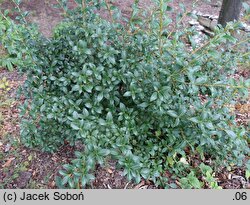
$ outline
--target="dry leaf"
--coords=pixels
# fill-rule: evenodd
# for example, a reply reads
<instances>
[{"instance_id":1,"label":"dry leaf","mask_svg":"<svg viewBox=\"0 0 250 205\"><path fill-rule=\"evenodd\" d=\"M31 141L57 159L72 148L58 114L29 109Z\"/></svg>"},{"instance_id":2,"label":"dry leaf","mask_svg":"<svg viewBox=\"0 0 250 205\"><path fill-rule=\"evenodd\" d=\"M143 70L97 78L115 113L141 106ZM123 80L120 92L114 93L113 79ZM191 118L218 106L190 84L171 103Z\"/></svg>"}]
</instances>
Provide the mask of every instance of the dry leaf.
<instances>
[{"instance_id":1,"label":"dry leaf","mask_svg":"<svg viewBox=\"0 0 250 205\"><path fill-rule=\"evenodd\" d=\"M188 163L184 157L183 156L180 160L180 162L184 164L188 164Z\"/></svg>"},{"instance_id":2,"label":"dry leaf","mask_svg":"<svg viewBox=\"0 0 250 205\"><path fill-rule=\"evenodd\" d=\"M5 147L5 148L4 152L8 152L10 149L11 148L11 144L8 143Z\"/></svg>"},{"instance_id":3,"label":"dry leaf","mask_svg":"<svg viewBox=\"0 0 250 205\"><path fill-rule=\"evenodd\" d=\"M143 181L139 183L139 184L134 187L134 189L141 189L139 188L145 185L145 181L143 179Z\"/></svg>"},{"instance_id":4,"label":"dry leaf","mask_svg":"<svg viewBox=\"0 0 250 205\"><path fill-rule=\"evenodd\" d=\"M108 168L107 171L110 175L111 174L114 172L112 170Z\"/></svg>"},{"instance_id":5,"label":"dry leaf","mask_svg":"<svg viewBox=\"0 0 250 205\"><path fill-rule=\"evenodd\" d=\"M11 163L15 158L11 158L9 159L8 159L6 163L3 165L2 164L2 168L9 167Z\"/></svg>"},{"instance_id":6,"label":"dry leaf","mask_svg":"<svg viewBox=\"0 0 250 205\"><path fill-rule=\"evenodd\" d=\"M142 186L138 189L148 189L148 185L143 185L145 186Z\"/></svg>"}]
</instances>

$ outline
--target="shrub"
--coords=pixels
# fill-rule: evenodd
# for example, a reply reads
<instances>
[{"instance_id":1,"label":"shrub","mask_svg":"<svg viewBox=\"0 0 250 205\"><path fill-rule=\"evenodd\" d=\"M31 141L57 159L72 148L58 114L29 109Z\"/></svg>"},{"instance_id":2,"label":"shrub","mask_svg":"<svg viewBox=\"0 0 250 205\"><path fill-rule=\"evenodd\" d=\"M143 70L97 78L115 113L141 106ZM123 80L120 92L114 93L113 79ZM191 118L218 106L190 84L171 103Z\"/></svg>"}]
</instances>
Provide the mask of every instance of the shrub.
<instances>
[{"instance_id":1,"label":"shrub","mask_svg":"<svg viewBox=\"0 0 250 205\"><path fill-rule=\"evenodd\" d=\"M11 71L16 67L19 67L19 70L22 70L22 68L28 68L33 65L30 53L32 53L32 50L35 48L34 45L35 42L39 42L39 40L42 40L38 30L36 26L32 25L28 27L26 24L16 24L11 18L7 17L8 11L6 10L4 14L0 11L0 67L5 68Z\"/></svg>"},{"instance_id":2,"label":"shrub","mask_svg":"<svg viewBox=\"0 0 250 205\"><path fill-rule=\"evenodd\" d=\"M242 80L238 83L229 75L234 73L237 66L237 62L242 61L243 56L234 49L240 42L229 33L236 28L239 24L229 24L225 29L217 27L215 37L206 39L201 47L192 43L192 49L185 39L191 39L196 32L191 28L173 31L167 29L170 23L165 13L168 8L159 0L159 8L149 19L134 15L139 12L135 4L131 19L127 24L116 19L108 21L99 17L96 6L91 5L76 11L55 29L53 38L37 42L35 50L33 45L32 59L36 66L27 70L27 80L24 87L24 93L28 99L21 108L22 114L21 135L23 143L29 147L40 147L45 151L55 151L68 140L73 146L76 141L81 141L85 146L83 153L77 152L75 161L64 166L64 170L60 172L63 178L56 178L59 188L67 184L72 188L82 188L94 178L92 174L96 164L103 164L108 155L114 158L129 180L134 179L138 182L143 178L152 180L158 185L162 183L167 187L168 182L164 174L167 169L175 176L187 176L186 171L190 170L191 165L184 165L180 159L198 154L202 160L207 156L213 159L213 166L235 164L240 164L249 151L245 129L236 125L234 114L230 112L228 105L232 104L240 96L247 95L248 82ZM223 42L228 44L226 49L220 46ZM194 177L191 171L187 178Z\"/></svg>"},{"instance_id":3,"label":"shrub","mask_svg":"<svg viewBox=\"0 0 250 205\"><path fill-rule=\"evenodd\" d=\"M9 83L6 78L7 77L4 77L0 79L0 92L1 90L0 95L0 100L2 100L6 94L10 89L9 87Z\"/></svg>"}]
</instances>

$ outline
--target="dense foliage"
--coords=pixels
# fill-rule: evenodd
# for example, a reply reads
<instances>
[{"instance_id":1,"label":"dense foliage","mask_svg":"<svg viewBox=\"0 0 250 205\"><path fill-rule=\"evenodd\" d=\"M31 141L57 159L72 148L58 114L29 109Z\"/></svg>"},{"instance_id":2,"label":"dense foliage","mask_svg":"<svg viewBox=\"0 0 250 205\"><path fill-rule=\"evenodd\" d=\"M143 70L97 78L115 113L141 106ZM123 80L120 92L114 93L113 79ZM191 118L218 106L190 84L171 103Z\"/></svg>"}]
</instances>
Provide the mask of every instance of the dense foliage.
<instances>
[{"instance_id":1,"label":"dense foliage","mask_svg":"<svg viewBox=\"0 0 250 205\"><path fill-rule=\"evenodd\" d=\"M14 23L8 16L9 12L7 9L4 13L0 13L0 38L0 67L4 67L11 71L16 67L23 68L28 68L31 63L31 57L28 53L32 52L32 44L38 41L41 37L38 30L34 25L27 27L26 23L18 23L20 24ZM20 18L16 18L21 22Z\"/></svg>"},{"instance_id":2,"label":"dense foliage","mask_svg":"<svg viewBox=\"0 0 250 205\"><path fill-rule=\"evenodd\" d=\"M249 150L247 142L248 134L244 128L236 125L234 114L230 112L230 107L239 96L247 97L249 81L237 82L228 76L234 73L237 63L250 56L243 56L234 49L241 43L230 34L240 24L229 24L225 29L217 27L215 37L206 39L202 46L196 45L193 39L195 32L193 28L170 30L174 26L165 13L170 9L163 0L156 1L158 9L148 18L144 18L148 13L141 14L135 3L130 21L113 19L108 21L100 17L96 11L98 4L77 9L56 28L52 38L34 41L27 40L25 45L33 51L27 55L33 63L27 70L27 79L22 92L28 97L21 109L22 118L21 131L22 141L29 147L40 147L45 151L55 151L67 141L73 145L77 140L84 144L84 152L76 152L76 158L61 171L62 179L57 178L58 187L68 184L72 188L82 188L94 178L93 173L96 164L103 164L108 157L114 158L129 180L134 179L138 182L143 178L153 180L156 184L169 187L165 173L168 169L174 177L184 177L181 181L184 188L201 187L194 173L204 173L213 188L217 187L212 178L212 171L203 164L195 170L190 171L192 165L188 162L190 156L198 155L202 162L208 155L213 161L212 166L240 164ZM119 19L119 14L105 3L110 14L115 13Z\"/></svg>"}]
</instances>

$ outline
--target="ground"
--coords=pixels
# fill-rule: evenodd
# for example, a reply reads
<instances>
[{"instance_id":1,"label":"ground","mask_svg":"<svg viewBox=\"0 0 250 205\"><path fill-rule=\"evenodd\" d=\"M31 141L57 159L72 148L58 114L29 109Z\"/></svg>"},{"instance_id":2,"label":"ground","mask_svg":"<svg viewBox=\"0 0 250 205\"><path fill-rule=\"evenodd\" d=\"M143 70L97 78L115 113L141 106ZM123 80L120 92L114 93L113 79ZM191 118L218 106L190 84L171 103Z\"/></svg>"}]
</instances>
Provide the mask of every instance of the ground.
<instances>
[{"instance_id":1,"label":"ground","mask_svg":"<svg viewBox=\"0 0 250 205\"><path fill-rule=\"evenodd\" d=\"M39 150L26 148L22 144L19 137L19 130L18 105L22 103L22 99L18 99L15 97L19 86L25 81L25 76L21 76L17 71L10 72L0 67L0 79L6 78L9 84L8 86L9 90L4 95L0 93L0 188L55 188L55 176L65 163L69 163L74 156L74 151L82 149L80 144L72 147L67 144L61 147L59 151L53 154L44 153ZM31 14L28 19L30 22L34 22L38 24L41 31L47 37L51 36L52 30L63 18L63 11L54 7L56 0L25 0L20 7L24 10L29 10ZM112 189L117 188L124 189L128 188L132 189L147 188L156 188L151 182L143 181L139 184L135 184L126 180L122 175L122 170L115 170L115 161L109 160L104 168L97 167L95 174L96 180L87 188L104 188ZM224 188L241 188L246 185L245 173L244 169L235 167L230 171L224 169L216 174L217 182ZM209 2L205 0L200 0L197 4L194 9L204 14L219 15L220 4L217 0L213 0ZM250 113L249 104L243 106L240 104L235 109L238 116L239 123L246 124L248 123ZM117 0L113 4L120 7L124 15L129 16L131 10L130 6L133 0ZM176 10L175 15L178 11L178 4L182 3L191 11L193 2L192 0L176 0L170 5ZM1 5L0 9L13 9L13 4L9 1L0 1ZM249 70L239 70L238 76L243 76L249 79ZM150 0L144 0L140 2L141 7L145 8L150 4ZM73 0L69 0L70 8L74 8L76 5ZM188 26L188 18L185 22ZM12 12L12 17L16 16Z\"/></svg>"}]
</instances>

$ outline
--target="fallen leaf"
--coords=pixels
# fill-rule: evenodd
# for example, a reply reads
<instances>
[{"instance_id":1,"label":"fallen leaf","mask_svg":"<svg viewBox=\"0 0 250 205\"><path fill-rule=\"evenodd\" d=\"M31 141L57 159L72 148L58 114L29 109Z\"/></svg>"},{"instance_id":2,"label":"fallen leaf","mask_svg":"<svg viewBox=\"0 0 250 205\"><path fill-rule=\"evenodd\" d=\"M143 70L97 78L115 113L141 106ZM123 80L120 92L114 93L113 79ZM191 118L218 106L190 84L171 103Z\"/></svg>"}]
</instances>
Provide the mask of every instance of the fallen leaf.
<instances>
[{"instance_id":1,"label":"fallen leaf","mask_svg":"<svg viewBox=\"0 0 250 205\"><path fill-rule=\"evenodd\" d=\"M55 181L51 181L53 182L49 182L48 185L50 188L54 188L56 185Z\"/></svg>"},{"instance_id":2,"label":"fallen leaf","mask_svg":"<svg viewBox=\"0 0 250 205\"><path fill-rule=\"evenodd\" d=\"M32 176L35 176L37 172L35 169L32 174Z\"/></svg>"},{"instance_id":3,"label":"fallen leaf","mask_svg":"<svg viewBox=\"0 0 250 205\"><path fill-rule=\"evenodd\" d=\"M184 157L183 156L180 160L180 162L184 164L188 164L188 163Z\"/></svg>"},{"instance_id":4,"label":"fallen leaf","mask_svg":"<svg viewBox=\"0 0 250 205\"><path fill-rule=\"evenodd\" d=\"M2 164L2 168L9 167L11 163L15 158L11 158L9 159L8 159L6 163L3 165Z\"/></svg>"},{"instance_id":5,"label":"fallen leaf","mask_svg":"<svg viewBox=\"0 0 250 205\"><path fill-rule=\"evenodd\" d=\"M143 185L145 186L142 186L138 189L148 189L148 185Z\"/></svg>"},{"instance_id":6,"label":"fallen leaf","mask_svg":"<svg viewBox=\"0 0 250 205\"><path fill-rule=\"evenodd\" d=\"M11 146L12 145L8 144L5 146L5 148L4 152L8 152L10 150Z\"/></svg>"},{"instance_id":7,"label":"fallen leaf","mask_svg":"<svg viewBox=\"0 0 250 205\"><path fill-rule=\"evenodd\" d=\"M31 161L32 161L33 157L32 155L29 155L28 160Z\"/></svg>"},{"instance_id":8,"label":"fallen leaf","mask_svg":"<svg viewBox=\"0 0 250 205\"><path fill-rule=\"evenodd\" d=\"M110 175L111 174L114 172L112 170L108 168L107 171Z\"/></svg>"},{"instance_id":9,"label":"fallen leaf","mask_svg":"<svg viewBox=\"0 0 250 205\"><path fill-rule=\"evenodd\" d=\"M145 181L143 179L143 181L139 183L139 184L134 187L134 189L139 189L143 186L145 185Z\"/></svg>"}]
</instances>

